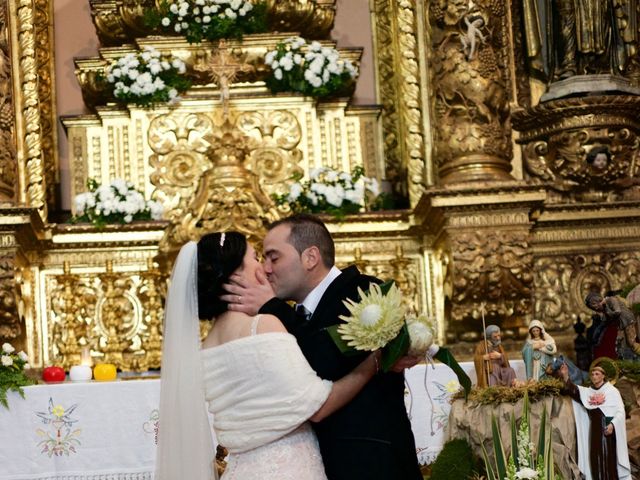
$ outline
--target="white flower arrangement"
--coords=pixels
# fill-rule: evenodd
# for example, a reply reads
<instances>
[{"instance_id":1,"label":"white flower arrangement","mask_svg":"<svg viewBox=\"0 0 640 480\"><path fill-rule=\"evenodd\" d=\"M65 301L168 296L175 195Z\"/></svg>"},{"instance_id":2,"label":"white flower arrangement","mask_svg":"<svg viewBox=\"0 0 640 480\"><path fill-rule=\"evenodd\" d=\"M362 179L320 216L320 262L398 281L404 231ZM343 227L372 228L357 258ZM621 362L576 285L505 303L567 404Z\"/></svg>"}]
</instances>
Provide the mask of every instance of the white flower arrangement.
<instances>
[{"instance_id":1,"label":"white flower arrangement","mask_svg":"<svg viewBox=\"0 0 640 480\"><path fill-rule=\"evenodd\" d=\"M186 71L186 64L178 58L170 59L163 59L160 52L152 47L146 47L142 52L126 54L115 61L106 69L106 81L113 86L113 94L116 99L145 106L153 103L166 102L173 102L178 100L178 94L190 88L190 82L184 75Z\"/></svg>"},{"instance_id":2,"label":"white flower arrangement","mask_svg":"<svg viewBox=\"0 0 640 480\"><path fill-rule=\"evenodd\" d=\"M356 167L351 174L324 167L312 169L309 174L309 180L303 181L300 176L295 176L287 194L273 196L277 205L287 205L296 213L328 213L340 218L347 214L357 213L366 207L376 205L376 201L381 197L379 182L374 178L365 177L363 167Z\"/></svg>"},{"instance_id":3,"label":"white flower arrangement","mask_svg":"<svg viewBox=\"0 0 640 480\"><path fill-rule=\"evenodd\" d=\"M4 343L0 352L0 402L4 407L8 409L7 392L10 390L18 392L24 399L24 392L22 387L36 383L30 379L25 375L24 370L30 368L27 354L22 351L16 353L15 348L9 343Z\"/></svg>"},{"instance_id":4,"label":"white flower arrangement","mask_svg":"<svg viewBox=\"0 0 640 480\"><path fill-rule=\"evenodd\" d=\"M120 179L114 179L109 185L100 185L92 179L88 181L89 191L75 195L74 204L76 215L71 221L76 222L90 222L100 228L109 223L129 223L135 220L161 220L163 213L163 206L158 202L151 200L147 201L141 192L135 189L133 183Z\"/></svg>"},{"instance_id":5,"label":"white flower arrangement","mask_svg":"<svg viewBox=\"0 0 640 480\"><path fill-rule=\"evenodd\" d=\"M322 97L337 94L345 90L358 75L358 69L347 59L342 59L339 52L335 48L322 46L319 42L314 41L309 44L302 37L290 37L277 44L275 49L268 52L265 56L265 64L271 68L271 76L267 78L266 83L272 92L293 91L316 97Z\"/></svg>"},{"instance_id":6,"label":"white flower arrangement","mask_svg":"<svg viewBox=\"0 0 640 480\"><path fill-rule=\"evenodd\" d=\"M224 38L239 38L244 33L259 33L267 31L266 20L266 9L263 2L254 2L246 0L165 0L160 3L159 15L153 16L148 19L149 23L154 26L158 26L174 34L184 35L190 43L197 43L204 39L211 40L216 40Z\"/></svg>"},{"instance_id":7,"label":"white flower arrangement","mask_svg":"<svg viewBox=\"0 0 640 480\"><path fill-rule=\"evenodd\" d=\"M551 431L547 432L550 423L547 415L546 406L544 406L540 420L538 432L538 438L535 445L530 431L530 407L528 391L524 391L520 422L518 426L513 411L511 415L510 428L510 442L503 444L498 421L493 414L491 421L492 438L494 458L490 460L486 449L482 445L482 453L488 478L511 480L556 480L553 452L551 441ZM511 445L511 451L507 460L505 452L505 444Z\"/></svg>"}]
</instances>

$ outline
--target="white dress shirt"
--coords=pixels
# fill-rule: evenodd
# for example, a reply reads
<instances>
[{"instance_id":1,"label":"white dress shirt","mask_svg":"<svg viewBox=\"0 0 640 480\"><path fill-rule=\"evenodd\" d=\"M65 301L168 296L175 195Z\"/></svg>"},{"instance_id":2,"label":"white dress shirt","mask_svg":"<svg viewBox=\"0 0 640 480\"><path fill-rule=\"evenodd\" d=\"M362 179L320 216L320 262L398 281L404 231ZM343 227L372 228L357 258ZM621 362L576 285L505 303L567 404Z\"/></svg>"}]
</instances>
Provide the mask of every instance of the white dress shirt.
<instances>
[{"instance_id":1,"label":"white dress shirt","mask_svg":"<svg viewBox=\"0 0 640 480\"><path fill-rule=\"evenodd\" d=\"M334 265L325 277L307 296L303 301L302 304L311 314L313 314L326 290L329 286L342 272Z\"/></svg>"}]
</instances>

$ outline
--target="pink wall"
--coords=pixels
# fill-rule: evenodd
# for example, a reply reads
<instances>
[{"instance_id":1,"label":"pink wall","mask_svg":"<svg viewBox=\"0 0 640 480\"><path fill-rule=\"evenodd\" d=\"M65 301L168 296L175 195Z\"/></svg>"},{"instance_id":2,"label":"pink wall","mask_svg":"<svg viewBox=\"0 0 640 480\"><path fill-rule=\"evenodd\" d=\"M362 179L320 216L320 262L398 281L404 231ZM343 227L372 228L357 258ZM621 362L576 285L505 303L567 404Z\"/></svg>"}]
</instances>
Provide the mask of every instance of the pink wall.
<instances>
[{"instance_id":1,"label":"pink wall","mask_svg":"<svg viewBox=\"0 0 640 480\"><path fill-rule=\"evenodd\" d=\"M340 47L364 47L361 63L361 71L353 101L356 104L376 104L375 93L375 86L373 60L373 42L369 4L369 0L336 0L337 12L332 35Z\"/></svg>"},{"instance_id":2,"label":"pink wall","mask_svg":"<svg viewBox=\"0 0 640 480\"><path fill-rule=\"evenodd\" d=\"M77 57L97 56L99 44L91 18L89 0L54 0L54 19L57 99L57 112L59 116L87 113L75 75L73 59ZM348 47L352 46L364 48L360 75L354 98L354 104L375 104L375 94L372 51L372 38L370 21L369 0L337 0L337 13L332 37L340 47ZM62 209L70 209L71 204L70 193L69 156L67 138L62 126L59 122L59 147Z\"/></svg>"},{"instance_id":3,"label":"pink wall","mask_svg":"<svg viewBox=\"0 0 640 480\"><path fill-rule=\"evenodd\" d=\"M57 112L59 116L87 113L75 74L74 57L85 57L97 55L99 44L91 18L89 0L54 0L54 22L57 102ZM60 121L58 127L62 209L70 209L71 204L70 193L69 158L67 137Z\"/></svg>"}]
</instances>

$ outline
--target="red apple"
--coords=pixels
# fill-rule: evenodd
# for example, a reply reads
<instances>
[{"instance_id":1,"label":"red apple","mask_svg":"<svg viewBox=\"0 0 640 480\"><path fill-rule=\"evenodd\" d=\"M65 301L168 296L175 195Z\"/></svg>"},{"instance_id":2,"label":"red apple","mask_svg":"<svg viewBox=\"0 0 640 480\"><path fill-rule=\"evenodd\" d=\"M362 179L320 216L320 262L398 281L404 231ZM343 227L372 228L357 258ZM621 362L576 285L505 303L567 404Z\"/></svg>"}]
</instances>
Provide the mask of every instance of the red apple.
<instances>
[{"instance_id":1,"label":"red apple","mask_svg":"<svg viewBox=\"0 0 640 480\"><path fill-rule=\"evenodd\" d=\"M51 366L44 368L42 375L43 380L48 383L56 383L63 382L66 376L63 368L56 366Z\"/></svg>"}]
</instances>

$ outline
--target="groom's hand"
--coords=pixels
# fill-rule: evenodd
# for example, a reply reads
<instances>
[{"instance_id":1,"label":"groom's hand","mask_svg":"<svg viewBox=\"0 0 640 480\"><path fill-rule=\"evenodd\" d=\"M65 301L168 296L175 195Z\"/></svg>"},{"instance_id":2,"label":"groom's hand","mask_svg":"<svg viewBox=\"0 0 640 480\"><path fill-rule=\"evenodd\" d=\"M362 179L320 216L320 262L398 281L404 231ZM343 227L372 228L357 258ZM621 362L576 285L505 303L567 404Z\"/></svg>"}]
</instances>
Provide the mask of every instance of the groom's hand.
<instances>
[{"instance_id":1,"label":"groom's hand","mask_svg":"<svg viewBox=\"0 0 640 480\"><path fill-rule=\"evenodd\" d=\"M389 370L398 373L402 373L405 369L410 368L414 366L420 362L422 358L418 356L405 355L397 360L394 364Z\"/></svg>"},{"instance_id":2,"label":"groom's hand","mask_svg":"<svg viewBox=\"0 0 640 480\"><path fill-rule=\"evenodd\" d=\"M266 302L275 297L273 289L263 272L258 270L256 273L257 282L248 282L245 278L238 274L233 274L230 278L230 283L223 285L224 290L228 293L219 297L224 301L228 303L229 310L242 312L252 316L257 314L260 309Z\"/></svg>"}]
</instances>

